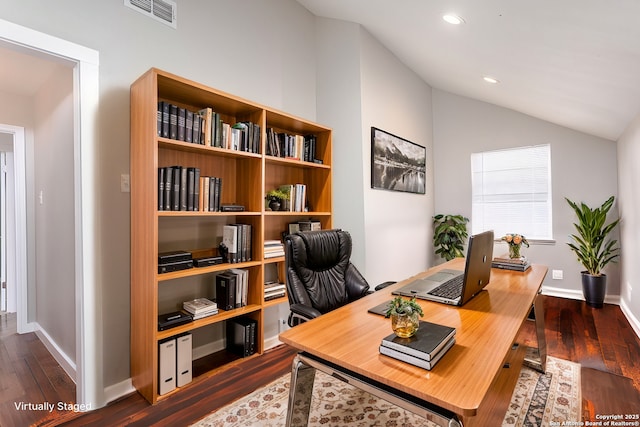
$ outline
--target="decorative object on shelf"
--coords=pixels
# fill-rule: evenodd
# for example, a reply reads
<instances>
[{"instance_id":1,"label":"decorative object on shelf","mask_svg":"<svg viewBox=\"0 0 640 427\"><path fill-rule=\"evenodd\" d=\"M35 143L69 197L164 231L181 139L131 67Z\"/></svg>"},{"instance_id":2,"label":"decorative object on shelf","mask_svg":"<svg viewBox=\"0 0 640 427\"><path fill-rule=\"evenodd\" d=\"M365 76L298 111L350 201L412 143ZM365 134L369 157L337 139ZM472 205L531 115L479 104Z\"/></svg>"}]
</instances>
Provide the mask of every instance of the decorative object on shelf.
<instances>
[{"instance_id":1,"label":"decorative object on shelf","mask_svg":"<svg viewBox=\"0 0 640 427\"><path fill-rule=\"evenodd\" d=\"M448 261L458 257L464 257L464 243L468 235L466 224L470 220L462 215L450 215L438 214L433 217L434 233L433 242L436 249L435 253Z\"/></svg>"},{"instance_id":2,"label":"decorative object on shelf","mask_svg":"<svg viewBox=\"0 0 640 427\"><path fill-rule=\"evenodd\" d=\"M508 243L509 251L509 257L512 259L520 259L521 257L520 251L522 245L529 247L529 243L523 235L515 233L508 233L500 239Z\"/></svg>"},{"instance_id":3,"label":"decorative object on shelf","mask_svg":"<svg viewBox=\"0 0 640 427\"><path fill-rule=\"evenodd\" d=\"M284 201L289 200L289 194L286 192L279 189L274 189L267 191L266 198L269 202L269 208L273 211L279 211Z\"/></svg>"},{"instance_id":4,"label":"decorative object on shelf","mask_svg":"<svg viewBox=\"0 0 640 427\"><path fill-rule=\"evenodd\" d=\"M372 150L371 163L371 188L425 194L426 184L426 148L402 138L376 128L371 127L371 144Z\"/></svg>"},{"instance_id":5,"label":"decorative object on shelf","mask_svg":"<svg viewBox=\"0 0 640 427\"><path fill-rule=\"evenodd\" d=\"M606 274L602 273L603 268L610 262L615 262L619 254L616 246L617 240L606 239L609 234L619 222L619 217L605 226L607 215L614 202L614 196L612 196L599 207L592 209L584 203L577 204L565 198L578 217L578 223L573 224L578 234L569 235L575 243L566 243L577 256L578 260L586 270L582 272L582 286L585 299L588 305L598 308L603 306L606 289Z\"/></svg>"},{"instance_id":6,"label":"decorative object on shelf","mask_svg":"<svg viewBox=\"0 0 640 427\"><path fill-rule=\"evenodd\" d=\"M421 318L424 314L422 308L417 302L415 297L409 300L398 296L389 302L388 308L384 316L391 319L392 329L397 336L403 338L408 338L412 336L418 331L419 325L419 315Z\"/></svg>"}]
</instances>

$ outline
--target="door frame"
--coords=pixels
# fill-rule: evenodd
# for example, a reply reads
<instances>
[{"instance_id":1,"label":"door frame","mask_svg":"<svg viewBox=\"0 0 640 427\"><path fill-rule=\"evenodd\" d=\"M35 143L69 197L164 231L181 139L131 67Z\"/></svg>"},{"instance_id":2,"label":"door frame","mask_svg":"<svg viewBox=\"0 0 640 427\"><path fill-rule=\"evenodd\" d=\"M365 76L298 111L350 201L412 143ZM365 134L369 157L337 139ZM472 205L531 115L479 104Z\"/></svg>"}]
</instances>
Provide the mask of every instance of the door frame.
<instances>
[{"instance_id":1,"label":"door frame","mask_svg":"<svg viewBox=\"0 0 640 427\"><path fill-rule=\"evenodd\" d=\"M100 303L100 280L98 276L98 217L97 178L96 122L98 114L99 86L99 54L95 50L0 19L0 40L41 56L64 59L73 62L74 136L74 209L75 235L74 247L75 274L76 402L81 408L94 409L105 405L102 369L103 362L101 317L103 312ZM26 283L22 293L18 290L18 328L28 328L26 318L20 323L20 310L27 317Z\"/></svg>"}]
</instances>

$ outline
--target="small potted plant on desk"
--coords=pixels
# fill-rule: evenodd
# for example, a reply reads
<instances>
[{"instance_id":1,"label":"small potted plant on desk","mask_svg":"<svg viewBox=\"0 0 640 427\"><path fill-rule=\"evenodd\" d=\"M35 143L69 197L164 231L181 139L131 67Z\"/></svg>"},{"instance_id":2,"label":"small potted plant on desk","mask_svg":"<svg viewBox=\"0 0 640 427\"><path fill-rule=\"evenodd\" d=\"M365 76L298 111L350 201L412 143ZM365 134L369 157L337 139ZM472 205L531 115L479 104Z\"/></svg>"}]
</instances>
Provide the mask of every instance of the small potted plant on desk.
<instances>
[{"instance_id":1,"label":"small potted plant on desk","mask_svg":"<svg viewBox=\"0 0 640 427\"><path fill-rule=\"evenodd\" d=\"M606 240L608 235L618 223L620 219L616 219L607 225L605 225L607 214L614 202L614 196L612 196L599 207L592 209L583 202L579 205L565 198L578 217L578 223L574 223L577 234L569 235L575 243L567 243L585 269L582 273L582 286L585 299L588 305L598 308L602 308L606 292L606 274L602 273L602 269L610 262L614 262L619 255L619 248L615 247L617 240Z\"/></svg>"},{"instance_id":2,"label":"small potted plant on desk","mask_svg":"<svg viewBox=\"0 0 640 427\"><path fill-rule=\"evenodd\" d=\"M393 300L389 302L388 308L384 316L391 319L392 325L392 329L397 336L401 338L408 338L414 335L417 331L419 327L419 317L424 315L422 308L417 302L415 297L411 299L405 299L397 295Z\"/></svg>"},{"instance_id":3,"label":"small potted plant on desk","mask_svg":"<svg viewBox=\"0 0 640 427\"><path fill-rule=\"evenodd\" d=\"M269 203L268 204L269 208L273 211L279 211L284 201L289 200L289 195L288 193L278 189L274 189L267 192L266 197Z\"/></svg>"}]
</instances>

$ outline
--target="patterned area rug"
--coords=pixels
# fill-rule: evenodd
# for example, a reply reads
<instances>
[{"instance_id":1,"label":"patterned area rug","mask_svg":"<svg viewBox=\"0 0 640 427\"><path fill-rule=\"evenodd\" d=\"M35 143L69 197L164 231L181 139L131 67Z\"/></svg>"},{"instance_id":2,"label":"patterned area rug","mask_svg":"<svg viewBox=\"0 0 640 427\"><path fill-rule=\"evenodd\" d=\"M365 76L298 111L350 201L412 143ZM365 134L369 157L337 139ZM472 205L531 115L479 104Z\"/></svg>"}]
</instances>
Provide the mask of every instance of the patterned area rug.
<instances>
[{"instance_id":1,"label":"patterned area rug","mask_svg":"<svg viewBox=\"0 0 640 427\"><path fill-rule=\"evenodd\" d=\"M549 426L550 422L581 421L580 364L549 357L547 361L547 374L541 374L527 367L523 367L502 426ZM327 375L317 371L314 387L309 426L347 426L362 427L379 426L432 427L434 424L414 414ZM212 413L191 427L280 427L285 424L288 401L290 376L287 374L264 387L237 401Z\"/></svg>"}]
</instances>

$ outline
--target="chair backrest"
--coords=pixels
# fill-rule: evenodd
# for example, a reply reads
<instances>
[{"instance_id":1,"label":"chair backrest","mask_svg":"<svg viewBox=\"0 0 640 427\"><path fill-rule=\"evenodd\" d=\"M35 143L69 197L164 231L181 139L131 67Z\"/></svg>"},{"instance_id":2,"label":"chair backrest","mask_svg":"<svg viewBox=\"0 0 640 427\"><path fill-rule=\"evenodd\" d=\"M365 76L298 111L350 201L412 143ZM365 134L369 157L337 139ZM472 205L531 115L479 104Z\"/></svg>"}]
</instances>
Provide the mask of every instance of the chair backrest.
<instances>
[{"instance_id":1,"label":"chair backrest","mask_svg":"<svg viewBox=\"0 0 640 427\"><path fill-rule=\"evenodd\" d=\"M347 272L350 267L350 259L352 248L352 241L348 232L341 230L320 230L290 234L285 239L286 266L287 276L287 289L290 303L312 306L323 314L350 302L350 298L346 283Z\"/></svg>"}]
</instances>

